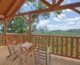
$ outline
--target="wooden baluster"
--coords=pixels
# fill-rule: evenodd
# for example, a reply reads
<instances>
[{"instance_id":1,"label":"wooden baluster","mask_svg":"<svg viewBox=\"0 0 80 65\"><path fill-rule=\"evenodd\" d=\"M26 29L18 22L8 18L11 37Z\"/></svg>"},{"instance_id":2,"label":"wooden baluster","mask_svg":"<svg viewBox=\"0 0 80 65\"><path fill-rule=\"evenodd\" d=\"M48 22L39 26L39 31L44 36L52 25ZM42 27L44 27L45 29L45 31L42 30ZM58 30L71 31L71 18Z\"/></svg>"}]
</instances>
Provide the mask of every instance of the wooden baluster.
<instances>
[{"instance_id":1,"label":"wooden baluster","mask_svg":"<svg viewBox=\"0 0 80 65\"><path fill-rule=\"evenodd\" d=\"M63 37L61 37L61 55L63 55Z\"/></svg>"},{"instance_id":2,"label":"wooden baluster","mask_svg":"<svg viewBox=\"0 0 80 65\"><path fill-rule=\"evenodd\" d=\"M68 37L66 37L65 42L65 53L67 57L68 55Z\"/></svg>"},{"instance_id":3,"label":"wooden baluster","mask_svg":"<svg viewBox=\"0 0 80 65\"><path fill-rule=\"evenodd\" d=\"M50 36L48 36L48 47L50 47Z\"/></svg>"},{"instance_id":4,"label":"wooden baluster","mask_svg":"<svg viewBox=\"0 0 80 65\"><path fill-rule=\"evenodd\" d=\"M2 34L0 34L0 45L4 45L2 43Z\"/></svg>"},{"instance_id":5,"label":"wooden baluster","mask_svg":"<svg viewBox=\"0 0 80 65\"><path fill-rule=\"evenodd\" d=\"M38 37L38 34L36 37L36 42L39 49Z\"/></svg>"},{"instance_id":6,"label":"wooden baluster","mask_svg":"<svg viewBox=\"0 0 80 65\"><path fill-rule=\"evenodd\" d=\"M21 34L19 40L21 37L21 42L24 43L23 40L23 36Z\"/></svg>"},{"instance_id":7,"label":"wooden baluster","mask_svg":"<svg viewBox=\"0 0 80 65\"><path fill-rule=\"evenodd\" d=\"M25 40L25 36L27 35L23 34L23 41L26 42Z\"/></svg>"},{"instance_id":8,"label":"wooden baluster","mask_svg":"<svg viewBox=\"0 0 80 65\"><path fill-rule=\"evenodd\" d=\"M42 39L42 43L41 41L40 46L42 46L42 47L39 47L43 50L43 43L44 43L43 40L43 35L41 39Z\"/></svg>"},{"instance_id":9,"label":"wooden baluster","mask_svg":"<svg viewBox=\"0 0 80 65\"><path fill-rule=\"evenodd\" d=\"M45 42L44 47L47 48L46 37L45 35Z\"/></svg>"},{"instance_id":10,"label":"wooden baluster","mask_svg":"<svg viewBox=\"0 0 80 65\"><path fill-rule=\"evenodd\" d=\"M71 57L73 57L73 38L71 36Z\"/></svg>"},{"instance_id":11,"label":"wooden baluster","mask_svg":"<svg viewBox=\"0 0 80 65\"><path fill-rule=\"evenodd\" d=\"M45 44L47 48L47 36L45 36L45 39L46 43Z\"/></svg>"},{"instance_id":12,"label":"wooden baluster","mask_svg":"<svg viewBox=\"0 0 80 65\"><path fill-rule=\"evenodd\" d=\"M44 42L44 36L42 36L42 40L41 47L44 51L44 45L42 44L46 44Z\"/></svg>"},{"instance_id":13,"label":"wooden baluster","mask_svg":"<svg viewBox=\"0 0 80 65\"><path fill-rule=\"evenodd\" d=\"M58 37L56 37L56 54L58 54Z\"/></svg>"},{"instance_id":14,"label":"wooden baluster","mask_svg":"<svg viewBox=\"0 0 80 65\"><path fill-rule=\"evenodd\" d=\"M0 45L2 45L2 35L0 33Z\"/></svg>"},{"instance_id":15,"label":"wooden baluster","mask_svg":"<svg viewBox=\"0 0 80 65\"><path fill-rule=\"evenodd\" d=\"M38 46L37 43L37 36L35 36L35 40L36 48Z\"/></svg>"},{"instance_id":16,"label":"wooden baluster","mask_svg":"<svg viewBox=\"0 0 80 65\"><path fill-rule=\"evenodd\" d=\"M76 58L78 58L79 50L79 38L76 38Z\"/></svg>"},{"instance_id":17,"label":"wooden baluster","mask_svg":"<svg viewBox=\"0 0 80 65\"><path fill-rule=\"evenodd\" d=\"M52 52L54 55L54 37L52 37L52 41L53 39L52 44Z\"/></svg>"},{"instance_id":18,"label":"wooden baluster","mask_svg":"<svg viewBox=\"0 0 80 65\"><path fill-rule=\"evenodd\" d=\"M33 39L34 47L36 47L35 36L33 36Z\"/></svg>"},{"instance_id":19,"label":"wooden baluster","mask_svg":"<svg viewBox=\"0 0 80 65\"><path fill-rule=\"evenodd\" d=\"M20 35L21 38L23 43L24 43L23 36L24 35Z\"/></svg>"},{"instance_id":20,"label":"wooden baluster","mask_svg":"<svg viewBox=\"0 0 80 65\"><path fill-rule=\"evenodd\" d=\"M40 45L41 42L41 36L38 36L38 41Z\"/></svg>"},{"instance_id":21,"label":"wooden baluster","mask_svg":"<svg viewBox=\"0 0 80 65\"><path fill-rule=\"evenodd\" d=\"M36 35L35 37L35 44L37 47L37 41L36 43L37 39L36 41Z\"/></svg>"}]
</instances>

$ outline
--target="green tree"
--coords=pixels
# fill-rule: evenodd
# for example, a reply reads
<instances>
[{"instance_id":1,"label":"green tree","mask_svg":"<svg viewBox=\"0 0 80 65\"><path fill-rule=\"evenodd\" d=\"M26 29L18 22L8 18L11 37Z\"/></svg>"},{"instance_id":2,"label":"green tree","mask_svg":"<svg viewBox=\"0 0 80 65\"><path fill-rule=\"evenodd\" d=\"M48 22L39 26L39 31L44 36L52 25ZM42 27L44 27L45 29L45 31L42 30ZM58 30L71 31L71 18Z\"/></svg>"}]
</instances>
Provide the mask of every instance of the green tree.
<instances>
[{"instance_id":1,"label":"green tree","mask_svg":"<svg viewBox=\"0 0 80 65\"><path fill-rule=\"evenodd\" d=\"M15 17L9 22L8 27L8 32L13 33L25 33L27 30L27 25L28 27L26 20L24 16L21 17L20 15L19 17Z\"/></svg>"},{"instance_id":2,"label":"green tree","mask_svg":"<svg viewBox=\"0 0 80 65\"><path fill-rule=\"evenodd\" d=\"M28 25L26 24L29 24L25 21L28 19L25 19L29 16L24 17L26 16L21 16L17 17L14 17L10 22L8 26L8 32L9 32L13 33L11 32L16 33L25 33L27 30ZM44 13L38 15L36 14L32 14L33 23L31 24L37 23L34 25L32 25L32 31L36 31L37 29L36 30L36 25L39 21L39 20L41 16L44 20L45 19L49 18L50 14L50 13L45 11ZM33 6L37 9L46 8L46 6L40 2L36 2L36 0L27 0L25 1L30 2L34 4L36 6ZM61 14L62 11L56 11L57 14ZM19 9L17 13L20 13L20 11ZM38 5L35 4L39 3L38 4Z\"/></svg>"}]
</instances>

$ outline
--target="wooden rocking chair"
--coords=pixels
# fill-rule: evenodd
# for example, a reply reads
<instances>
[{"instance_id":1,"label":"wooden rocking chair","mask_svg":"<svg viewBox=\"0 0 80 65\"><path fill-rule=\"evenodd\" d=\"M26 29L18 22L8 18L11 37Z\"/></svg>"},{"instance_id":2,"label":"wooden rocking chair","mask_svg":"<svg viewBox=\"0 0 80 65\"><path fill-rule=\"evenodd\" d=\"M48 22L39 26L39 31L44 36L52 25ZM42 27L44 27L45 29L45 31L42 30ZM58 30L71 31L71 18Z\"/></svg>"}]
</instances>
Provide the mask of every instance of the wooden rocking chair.
<instances>
[{"instance_id":1,"label":"wooden rocking chair","mask_svg":"<svg viewBox=\"0 0 80 65\"><path fill-rule=\"evenodd\" d=\"M15 41L11 42L7 42L7 47L10 55L7 57L14 56L13 60L14 60L19 56L20 52L20 45L18 43L17 45Z\"/></svg>"}]
</instances>

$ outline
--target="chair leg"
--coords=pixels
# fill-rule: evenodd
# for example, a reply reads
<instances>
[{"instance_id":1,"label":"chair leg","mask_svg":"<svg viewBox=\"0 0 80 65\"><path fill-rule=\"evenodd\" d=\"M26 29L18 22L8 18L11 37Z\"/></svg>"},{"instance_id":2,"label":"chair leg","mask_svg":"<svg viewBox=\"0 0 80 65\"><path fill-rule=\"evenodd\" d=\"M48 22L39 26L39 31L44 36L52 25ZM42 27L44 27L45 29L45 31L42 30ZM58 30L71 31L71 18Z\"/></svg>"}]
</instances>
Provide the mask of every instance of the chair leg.
<instances>
[{"instance_id":1,"label":"chair leg","mask_svg":"<svg viewBox=\"0 0 80 65\"><path fill-rule=\"evenodd\" d=\"M17 56L13 58L13 61L19 57Z\"/></svg>"},{"instance_id":2,"label":"chair leg","mask_svg":"<svg viewBox=\"0 0 80 65\"><path fill-rule=\"evenodd\" d=\"M8 58L13 54L10 54L6 57Z\"/></svg>"}]
</instances>

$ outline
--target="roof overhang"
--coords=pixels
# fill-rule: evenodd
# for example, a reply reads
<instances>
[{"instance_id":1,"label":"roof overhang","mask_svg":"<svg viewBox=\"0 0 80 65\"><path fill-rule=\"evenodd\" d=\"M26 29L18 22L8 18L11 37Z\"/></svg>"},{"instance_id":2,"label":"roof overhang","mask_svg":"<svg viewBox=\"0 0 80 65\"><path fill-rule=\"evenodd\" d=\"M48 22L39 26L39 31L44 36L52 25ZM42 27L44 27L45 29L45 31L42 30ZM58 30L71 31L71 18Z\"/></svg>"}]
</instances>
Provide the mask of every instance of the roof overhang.
<instances>
[{"instance_id":1,"label":"roof overhang","mask_svg":"<svg viewBox=\"0 0 80 65\"><path fill-rule=\"evenodd\" d=\"M4 19L6 17L10 17L14 15L15 13L16 15L16 11L21 7L24 2L24 0L0 0L0 19Z\"/></svg>"}]
</instances>

